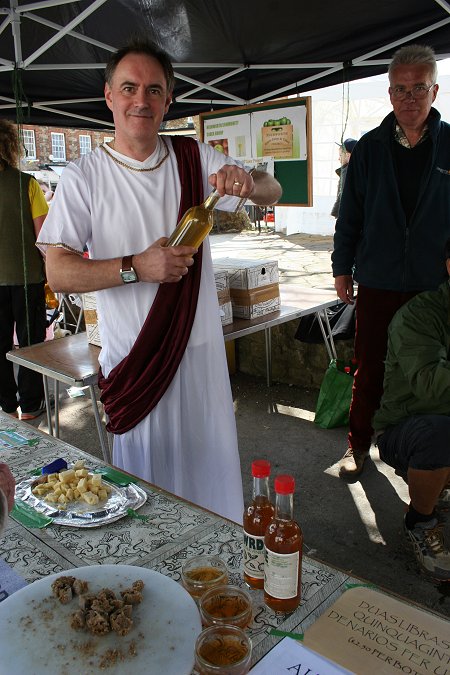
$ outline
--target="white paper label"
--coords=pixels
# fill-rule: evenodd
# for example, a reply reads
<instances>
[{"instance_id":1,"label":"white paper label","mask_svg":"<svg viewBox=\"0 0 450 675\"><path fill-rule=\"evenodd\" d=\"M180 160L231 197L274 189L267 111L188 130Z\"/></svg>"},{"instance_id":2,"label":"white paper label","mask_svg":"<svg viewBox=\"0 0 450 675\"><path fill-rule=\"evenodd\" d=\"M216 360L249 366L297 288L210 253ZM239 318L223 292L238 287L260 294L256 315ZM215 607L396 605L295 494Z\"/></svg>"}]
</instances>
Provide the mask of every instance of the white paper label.
<instances>
[{"instance_id":1,"label":"white paper label","mask_svg":"<svg viewBox=\"0 0 450 675\"><path fill-rule=\"evenodd\" d=\"M279 554L266 549L265 557L264 578L264 590L270 595L275 598L282 599L288 599L296 596L298 591L298 572L300 559L300 555L298 551L290 554Z\"/></svg>"},{"instance_id":2,"label":"white paper label","mask_svg":"<svg viewBox=\"0 0 450 675\"><path fill-rule=\"evenodd\" d=\"M244 530L244 560L243 564L245 573L253 578L262 579L264 578L264 565L265 561L264 546L264 536L251 535Z\"/></svg>"}]
</instances>

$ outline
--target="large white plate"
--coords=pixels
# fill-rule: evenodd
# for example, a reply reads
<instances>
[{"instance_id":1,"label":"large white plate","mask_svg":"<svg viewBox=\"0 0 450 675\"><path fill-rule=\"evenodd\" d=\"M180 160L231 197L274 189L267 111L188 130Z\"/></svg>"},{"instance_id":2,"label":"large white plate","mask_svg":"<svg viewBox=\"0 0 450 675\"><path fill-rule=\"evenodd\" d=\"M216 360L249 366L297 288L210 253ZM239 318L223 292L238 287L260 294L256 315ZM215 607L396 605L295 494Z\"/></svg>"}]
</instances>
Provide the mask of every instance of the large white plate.
<instances>
[{"instance_id":1,"label":"large white plate","mask_svg":"<svg viewBox=\"0 0 450 675\"><path fill-rule=\"evenodd\" d=\"M181 585L170 578L152 570L126 565L99 565L73 569L45 577L16 592L0 603L0 675L42 675L46 673L53 675L85 675L99 671L109 675L132 673L136 675L188 675L193 669L195 640L201 630L200 616L194 601ZM89 582L89 592L96 592L107 586L117 593L139 579L145 582L143 603L133 608L134 626L127 636L121 637L114 633L99 637L70 628L68 616L78 607L77 599L64 606L51 594L51 584L58 576L70 575ZM105 651L118 648L125 658L116 665L100 671L99 664ZM127 651L133 641L136 646L136 656L130 656ZM81 648L88 643L92 644L92 649Z\"/></svg>"}]
</instances>

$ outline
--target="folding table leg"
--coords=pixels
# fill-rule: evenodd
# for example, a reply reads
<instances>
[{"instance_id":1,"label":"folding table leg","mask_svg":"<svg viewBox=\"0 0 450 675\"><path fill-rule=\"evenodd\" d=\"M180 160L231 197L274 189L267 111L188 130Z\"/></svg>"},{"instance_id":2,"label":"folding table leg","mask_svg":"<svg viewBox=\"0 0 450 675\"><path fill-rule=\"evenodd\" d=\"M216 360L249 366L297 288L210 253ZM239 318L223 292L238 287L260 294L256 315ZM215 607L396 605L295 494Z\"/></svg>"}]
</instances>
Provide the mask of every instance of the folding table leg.
<instances>
[{"instance_id":1,"label":"folding table leg","mask_svg":"<svg viewBox=\"0 0 450 675\"><path fill-rule=\"evenodd\" d=\"M271 340L271 327L265 327L265 339L266 361L266 375L267 387L271 387L272 377L272 363Z\"/></svg>"},{"instance_id":2,"label":"folding table leg","mask_svg":"<svg viewBox=\"0 0 450 675\"><path fill-rule=\"evenodd\" d=\"M45 395L46 409L47 417L48 431L49 435L53 436L53 430L52 421L51 414L52 416L51 409L49 392L48 381L48 377L43 374L44 397Z\"/></svg>"},{"instance_id":3,"label":"folding table leg","mask_svg":"<svg viewBox=\"0 0 450 675\"><path fill-rule=\"evenodd\" d=\"M322 312L316 312L316 316L321 330L324 341L328 354L330 360L337 358L337 354L333 337L328 317L326 310ZM324 322L326 326L326 330L325 331Z\"/></svg>"},{"instance_id":4,"label":"folding table leg","mask_svg":"<svg viewBox=\"0 0 450 675\"><path fill-rule=\"evenodd\" d=\"M56 438L60 438L59 431L59 381L55 379L54 382L54 394L55 398L54 419L54 426L55 432L54 434Z\"/></svg>"},{"instance_id":5,"label":"folding table leg","mask_svg":"<svg viewBox=\"0 0 450 675\"><path fill-rule=\"evenodd\" d=\"M90 394L93 407L93 410L96 424L101 447L104 460L108 463L110 463L109 449L107 443L105 439L105 433L99 413L97 403L94 385L89 385Z\"/></svg>"}]
</instances>

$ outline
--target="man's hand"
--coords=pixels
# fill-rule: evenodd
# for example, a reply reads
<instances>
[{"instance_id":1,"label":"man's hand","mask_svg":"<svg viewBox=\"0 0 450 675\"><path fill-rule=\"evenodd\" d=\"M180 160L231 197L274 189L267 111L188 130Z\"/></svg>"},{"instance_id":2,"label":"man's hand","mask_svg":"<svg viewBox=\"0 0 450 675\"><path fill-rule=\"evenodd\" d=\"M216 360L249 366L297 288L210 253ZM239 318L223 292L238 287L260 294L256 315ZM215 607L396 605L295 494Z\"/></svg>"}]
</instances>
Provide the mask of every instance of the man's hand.
<instances>
[{"instance_id":1,"label":"man's hand","mask_svg":"<svg viewBox=\"0 0 450 675\"><path fill-rule=\"evenodd\" d=\"M248 172L236 165L225 165L216 172L210 175L208 179L212 187L216 189L220 196L229 195L240 197L248 198L251 194L254 188L254 182L252 177Z\"/></svg>"},{"instance_id":2,"label":"man's hand","mask_svg":"<svg viewBox=\"0 0 450 675\"><path fill-rule=\"evenodd\" d=\"M140 281L159 283L168 283L179 282L188 272L189 267L194 264L193 255L198 252L196 248L189 246L182 246L166 247L167 238L161 238L154 243L141 253L133 255L133 266L136 271Z\"/></svg>"},{"instance_id":3,"label":"man's hand","mask_svg":"<svg viewBox=\"0 0 450 675\"><path fill-rule=\"evenodd\" d=\"M341 300L347 304L353 304L354 302L353 279L351 275L341 275L335 277L335 288L338 296Z\"/></svg>"},{"instance_id":4,"label":"man's hand","mask_svg":"<svg viewBox=\"0 0 450 675\"><path fill-rule=\"evenodd\" d=\"M266 172L258 170L253 170L251 174L236 165L224 165L218 172L210 175L208 179L210 184L214 187L221 196L228 195L246 199L250 198L254 204L267 206L276 204L282 195L282 190L281 186L275 178Z\"/></svg>"}]
</instances>

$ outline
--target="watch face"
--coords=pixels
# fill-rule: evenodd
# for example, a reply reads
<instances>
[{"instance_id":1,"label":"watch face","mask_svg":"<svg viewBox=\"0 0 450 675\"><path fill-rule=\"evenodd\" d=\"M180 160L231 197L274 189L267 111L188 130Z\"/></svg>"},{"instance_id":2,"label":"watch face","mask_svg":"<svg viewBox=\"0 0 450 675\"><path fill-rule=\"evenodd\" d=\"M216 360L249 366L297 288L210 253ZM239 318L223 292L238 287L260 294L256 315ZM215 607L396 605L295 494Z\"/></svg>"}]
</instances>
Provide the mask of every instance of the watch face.
<instances>
[{"instance_id":1,"label":"watch face","mask_svg":"<svg viewBox=\"0 0 450 675\"><path fill-rule=\"evenodd\" d=\"M124 283L132 283L137 281L137 277L134 271L135 270L127 270L125 271L121 271L121 276Z\"/></svg>"}]
</instances>

